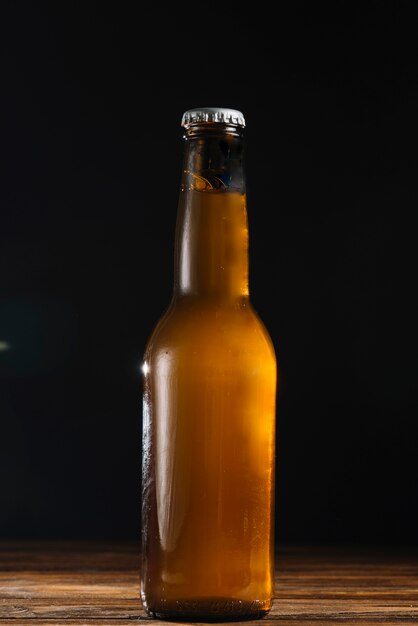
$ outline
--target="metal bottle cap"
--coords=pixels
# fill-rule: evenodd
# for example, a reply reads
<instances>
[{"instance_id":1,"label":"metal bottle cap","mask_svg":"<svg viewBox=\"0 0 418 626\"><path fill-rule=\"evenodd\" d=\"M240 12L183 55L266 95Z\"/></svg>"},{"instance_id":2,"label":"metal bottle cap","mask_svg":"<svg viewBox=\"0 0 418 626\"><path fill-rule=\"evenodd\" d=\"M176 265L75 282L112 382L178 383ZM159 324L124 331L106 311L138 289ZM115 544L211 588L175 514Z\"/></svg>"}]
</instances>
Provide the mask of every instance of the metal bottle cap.
<instances>
[{"instance_id":1,"label":"metal bottle cap","mask_svg":"<svg viewBox=\"0 0 418 626\"><path fill-rule=\"evenodd\" d=\"M193 124L204 122L215 123L221 123L244 127L245 127L245 122L244 115L238 110L228 108L216 107L201 107L199 108L195 108L185 111L182 117L181 126L187 127Z\"/></svg>"}]
</instances>

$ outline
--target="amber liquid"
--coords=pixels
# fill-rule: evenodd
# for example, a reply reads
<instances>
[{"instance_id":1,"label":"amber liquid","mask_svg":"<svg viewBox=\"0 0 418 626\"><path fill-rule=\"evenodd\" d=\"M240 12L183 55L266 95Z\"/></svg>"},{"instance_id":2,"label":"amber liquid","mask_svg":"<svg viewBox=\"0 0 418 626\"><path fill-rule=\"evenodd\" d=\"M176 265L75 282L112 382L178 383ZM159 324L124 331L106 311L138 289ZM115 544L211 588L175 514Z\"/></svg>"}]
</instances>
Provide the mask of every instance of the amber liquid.
<instances>
[{"instance_id":1,"label":"amber liquid","mask_svg":"<svg viewBox=\"0 0 418 626\"><path fill-rule=\"evenodd\" d=\"M270 611L273 594L274 552L274 492L276 357L269 334L250 303L248 293L248 234L245 194L189 191L180 201L177 237L177 281L173 301L151 336L144 357L142 528L143 542L141 597L148 614L161 618L201 619L219 621L260 617Z\"/></svg>"}]
</instances>

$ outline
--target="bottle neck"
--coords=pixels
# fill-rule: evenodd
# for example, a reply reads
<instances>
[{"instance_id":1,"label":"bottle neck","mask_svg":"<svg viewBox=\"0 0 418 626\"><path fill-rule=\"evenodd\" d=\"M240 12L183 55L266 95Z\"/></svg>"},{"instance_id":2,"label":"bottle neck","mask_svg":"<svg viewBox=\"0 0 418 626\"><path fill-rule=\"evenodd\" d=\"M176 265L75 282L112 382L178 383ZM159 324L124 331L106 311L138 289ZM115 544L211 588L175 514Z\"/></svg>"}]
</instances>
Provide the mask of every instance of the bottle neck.
<instances>
[{"instance_id":1,"label":"bottle neck","mask_svg":"<svg viewBox=\"0 0 418 626\"><path fill-rule=\"evenodd\" d=\"M242 130L232 126L200 124L189 128L184 135L184 161L177 217L175 252L174 296L196 296L228 301L249 296L248 277L248 227L243 159L243 143Z\"/></svg>"}]
</instances>

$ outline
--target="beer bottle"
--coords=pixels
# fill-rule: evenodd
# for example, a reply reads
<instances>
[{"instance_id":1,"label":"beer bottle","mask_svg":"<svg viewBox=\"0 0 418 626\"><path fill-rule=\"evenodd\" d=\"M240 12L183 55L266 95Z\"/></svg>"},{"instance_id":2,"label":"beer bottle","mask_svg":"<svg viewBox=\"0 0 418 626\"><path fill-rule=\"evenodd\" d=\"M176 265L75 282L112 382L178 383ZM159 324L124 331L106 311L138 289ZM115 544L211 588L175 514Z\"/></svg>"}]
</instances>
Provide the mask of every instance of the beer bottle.
<instances>
[{"instance_id":1,"label":"beer bottle","mask_svg":"<svg viewBox=\"0 0 418 626\"><path fill-rule=\"evenodd\" d=\"M207 620L214 621L259 618L268 613L272 605L274 578L274 533L276 356L271 337L250 301L248 227L243 149L245 122L243 114L234 109L208 107L187 110L182 116L183 138L183 167L179 195L174 251L174 277L171 301L149 337L142 362L143 403L142 424L142 534L141 599L146 613L160 619Z\"/></svg>"}]
</instances>

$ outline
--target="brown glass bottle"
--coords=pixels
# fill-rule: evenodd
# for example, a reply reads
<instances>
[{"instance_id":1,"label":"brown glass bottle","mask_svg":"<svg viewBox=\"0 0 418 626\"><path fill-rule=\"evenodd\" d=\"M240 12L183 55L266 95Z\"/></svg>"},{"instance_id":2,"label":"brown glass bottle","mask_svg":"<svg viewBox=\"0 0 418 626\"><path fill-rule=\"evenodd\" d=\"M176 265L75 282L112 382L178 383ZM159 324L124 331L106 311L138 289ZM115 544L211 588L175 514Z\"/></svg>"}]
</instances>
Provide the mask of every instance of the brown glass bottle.
<instances>
[{"instance_id":1,"label":"brown glass bottle","mask_svg":"<svg viewBox=\"0 0 418 626\"><path fill-rule=\"evenodd\" d=\"M248 229L243 152L244 118L238 110L205 108L187 111L183 116L184 163L177 216L173 292L171 302L148 339L143 362L142 535L141 599L148 614L161 619L206 620L221 621L259 618L270 611L273 596L274 570L275 413L277 368L275 351L269 334L250 302L248 278Z\"/></svg>"}]
</instances>

